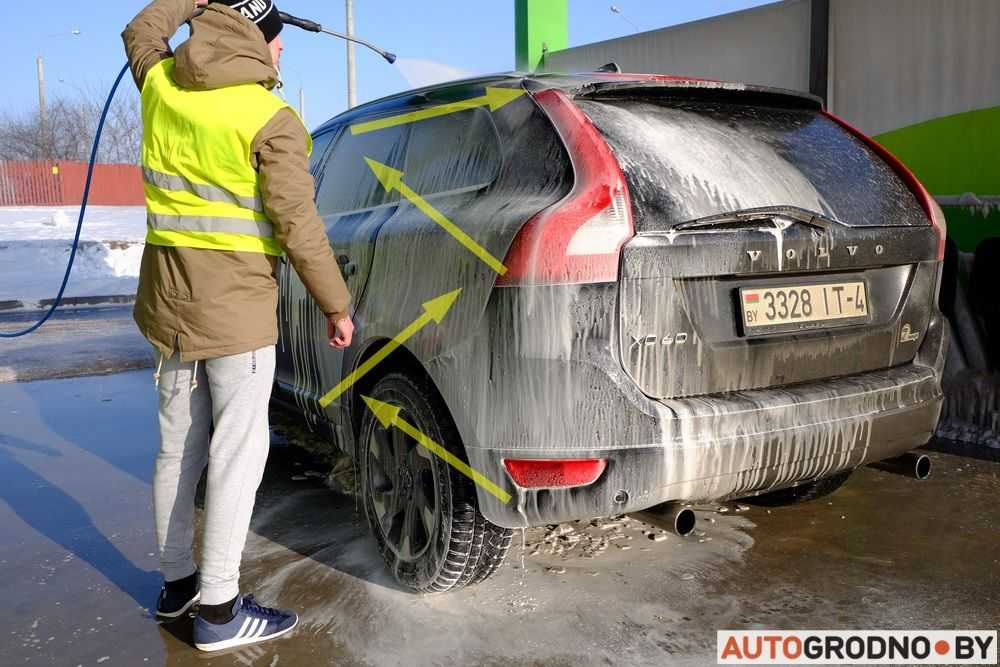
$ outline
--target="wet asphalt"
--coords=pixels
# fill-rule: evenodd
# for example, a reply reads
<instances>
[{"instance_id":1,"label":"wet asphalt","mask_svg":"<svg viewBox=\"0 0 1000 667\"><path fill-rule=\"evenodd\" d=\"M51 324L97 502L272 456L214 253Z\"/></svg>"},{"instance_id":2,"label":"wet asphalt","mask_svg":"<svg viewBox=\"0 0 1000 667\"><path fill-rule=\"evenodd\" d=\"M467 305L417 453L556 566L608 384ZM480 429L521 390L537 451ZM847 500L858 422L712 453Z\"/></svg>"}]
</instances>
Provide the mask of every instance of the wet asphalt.
<instances>
[{"instance_id":1,"label":"wet asphalt","mask_svg":"<svg viewBox=\"0 0 1000 667\"><path fill-rule=\"evenodd\" d=\"M131 305L99 305L93 306L59 308L40 329L26 336L13 339L0 339L0 383L110 373L153 366L153 350L139 333L133 321ZM43 313L32 310L0 312L0 332L20 331L34 324Z\"/></svg>"},{"instance_id":2,"label":"wet asphalt","mask_svg":"<svg viewBox=\"0 0 1000 667\"><path fill-rule=\"evenodd\" d=\"M870 469L859 470L835 495L806 505L769 509L726 504L727 512L700 511L696 535L680 539L634 517L532 529L517 535L503 571L483 585L451 594L421 597L399 590L383 567L354 499L331 490L324 481L325 466L289 441L303 438L283 428L276 434L247 545L242 582L265 603L296 608L303 619L293 636L213 656L190 647L190 620L160 627L148 614L160 587L151 522L150 486L157 439L154 394L150 370L115 372L132 358L127 345L121 357L101 367L105 375L0 384L0 590L5 620L0 631L0 663L7 665L393 665L509 665L714 664L716 629L996 629L1000 620L1000 463L933 452L934 475L923 483ZM0 343L0 365L33 367ZM70 334L61 345L74 349Z\"/></svg>"}]
</instances>

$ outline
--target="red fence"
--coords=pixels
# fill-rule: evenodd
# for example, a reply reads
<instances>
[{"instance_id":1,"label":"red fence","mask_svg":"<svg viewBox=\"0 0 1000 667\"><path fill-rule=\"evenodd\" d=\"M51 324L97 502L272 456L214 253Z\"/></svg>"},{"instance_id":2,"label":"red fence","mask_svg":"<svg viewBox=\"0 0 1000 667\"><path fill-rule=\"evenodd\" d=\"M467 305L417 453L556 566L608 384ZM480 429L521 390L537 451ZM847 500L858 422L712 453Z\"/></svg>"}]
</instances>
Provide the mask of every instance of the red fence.
<instances>
[{"instance_id":1,"label":"red fence","mask_svg":"<svg viewBox=\"0 0 1000 667\"><path fill-rule=\"evenodd\" d=\"M86 178L87 162L0 161L0 206L65 205L75 205L81 202ZM95 167L89 202L98 205L142 205L144 201L142 173L139 166L122 164L100 164Z\"/></svg>"}]
</instances>

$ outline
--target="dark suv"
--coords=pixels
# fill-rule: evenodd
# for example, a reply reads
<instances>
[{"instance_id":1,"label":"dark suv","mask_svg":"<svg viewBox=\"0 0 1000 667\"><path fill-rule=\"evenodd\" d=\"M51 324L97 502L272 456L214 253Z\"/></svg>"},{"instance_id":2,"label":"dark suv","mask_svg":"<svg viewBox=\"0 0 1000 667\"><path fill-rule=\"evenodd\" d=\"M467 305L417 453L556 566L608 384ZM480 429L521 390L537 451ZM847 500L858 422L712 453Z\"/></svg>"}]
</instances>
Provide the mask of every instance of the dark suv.
<instances>
[{"instance_id":1,"label":"dark suv","mask_svg":"<svg viewBox=\"0 0 1000 667\"><path fill-rule=\"evenodd\" d=\"M352 109L316 130L313 161L318 207L355 299L356 343L343 354L328 348L325 320L286 261L280 271L279 394L357 462L365 511L380 549L398 581L417 591L443 591L484 580L500 566L514 528L620 514L671 501L689 503L780 493L793 487L807 497L834 488L859 466L899 455L928 441L941 408L940 377L949 330L936 305L945 232L941 211L907 169L871 140L823 110L815 97L790 91L660 76L597 73L581 75L500 75L411 91ZM454 456L449 464L434 443Z\"/></svg>"}]
</instances>

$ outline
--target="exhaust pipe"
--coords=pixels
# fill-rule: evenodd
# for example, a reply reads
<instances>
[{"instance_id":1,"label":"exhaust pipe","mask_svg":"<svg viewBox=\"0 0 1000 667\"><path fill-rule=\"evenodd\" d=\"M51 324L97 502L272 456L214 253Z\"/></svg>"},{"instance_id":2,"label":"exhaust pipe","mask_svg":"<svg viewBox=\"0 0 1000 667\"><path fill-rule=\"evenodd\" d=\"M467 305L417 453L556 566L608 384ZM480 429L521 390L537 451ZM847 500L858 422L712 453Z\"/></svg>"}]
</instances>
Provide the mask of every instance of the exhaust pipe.
<instances>
[{"instance_id":1,"label":"exhaust pipe","mask_svg":"<svg viewBox=\"0 0 1000 667\"><path fill-rule=\"evenodd\" d=\"M931 461L927 455L909 452L900 456L872 463L870 467L919 480L926 480L931 474Z\"/></svg>"},{"instance_id":2,"label":"exhaust pipe","mask_svg":"<svg viewBox=\"0 0 1000 667\"><path fill-rule=\"evenodd\" d=\"M667 502L635 514L640 518L650 523L671 531L682 538L688 536L694 531L696 523L696 516L691 507L679 502Z\"/></svg>"}]
</instances>

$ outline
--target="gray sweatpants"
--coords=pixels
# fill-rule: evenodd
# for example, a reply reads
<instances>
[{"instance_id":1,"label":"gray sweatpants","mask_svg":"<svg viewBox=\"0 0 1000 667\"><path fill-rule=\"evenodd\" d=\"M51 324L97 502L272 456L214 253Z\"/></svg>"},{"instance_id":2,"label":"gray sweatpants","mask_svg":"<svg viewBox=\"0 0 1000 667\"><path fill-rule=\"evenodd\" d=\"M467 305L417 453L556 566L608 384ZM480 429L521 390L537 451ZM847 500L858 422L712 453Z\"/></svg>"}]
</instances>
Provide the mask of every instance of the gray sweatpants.
<instances>
[{"instance_id":1,"label":"gray sweatpants","mask_svg":"<svg viewBox=\"0 0 1000 667\"><path fill-rule=\"evenodd\" d=\"M196 569L192 553L195 492L204 468L208 466L205 502L201 569L201 600L203 604L221 604L239 595L239 570L257 490L263 474L269 448L268 406L275 370L275 346L269 346L251 352L201 361L180 363L178 355L162 361L158 390L161 445L156 461L153 488L155 520L162 572L167 581L190 576ZM198 384L192 391L192 375Z\"/></svg>"}]
</instances>

